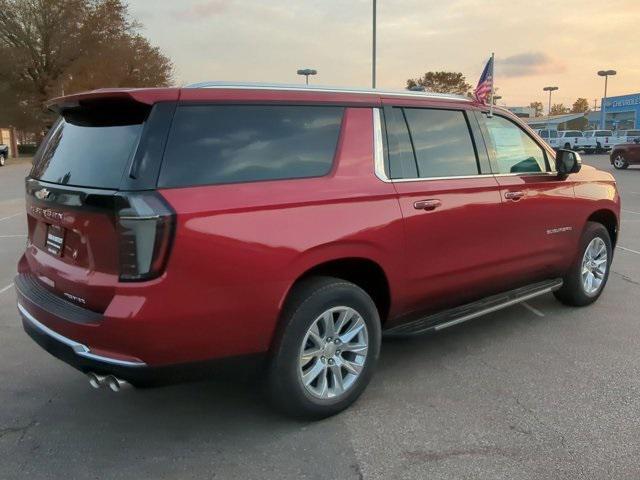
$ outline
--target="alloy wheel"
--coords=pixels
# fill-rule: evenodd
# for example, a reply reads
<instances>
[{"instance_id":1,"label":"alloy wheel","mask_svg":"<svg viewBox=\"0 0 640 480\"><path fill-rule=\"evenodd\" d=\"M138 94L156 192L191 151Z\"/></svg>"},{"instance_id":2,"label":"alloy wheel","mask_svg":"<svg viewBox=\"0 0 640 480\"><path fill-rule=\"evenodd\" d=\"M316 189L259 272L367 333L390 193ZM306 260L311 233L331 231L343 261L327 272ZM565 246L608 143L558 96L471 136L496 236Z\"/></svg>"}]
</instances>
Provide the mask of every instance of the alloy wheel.
<instances>
[{"instance_id":1,"label":"alloy wheel","mask_svg":"<svg viewBox=\"0 0 640 480\"><path fill-rule=\"evenodd\" d=\"M620 155L619 155L614 158L614 166L618 168L623 168L625 164L625 162L624 158Z\"/></svg>"},{"instance_id":2,"label":"alloy wheel","mask_svg":"<svg viewBox=\"0 0 640 480\"><path fill-rule=\"evenodd\" d=\"M359 313L351 307L339 306L327 310L317 317L306 332L300 348L298 372L301 381L306 391L313 396L320 399L334 399L341 396L353 387L365 367L369 342L367 327L365 321Z\"/></svg>"},{"instance_id":3,"label":"alloy wheel","mask_svg":"<svg viewBox=\"0 0 640 480\"><path fill-rule=\"evenodd\" d=\"M590 296L594 296L601 288L608 268L608 254L605 242L599 237L594 237L587 247L583 256L581 273L582 285L585 293Z\"/></svg>"}]
</instances>

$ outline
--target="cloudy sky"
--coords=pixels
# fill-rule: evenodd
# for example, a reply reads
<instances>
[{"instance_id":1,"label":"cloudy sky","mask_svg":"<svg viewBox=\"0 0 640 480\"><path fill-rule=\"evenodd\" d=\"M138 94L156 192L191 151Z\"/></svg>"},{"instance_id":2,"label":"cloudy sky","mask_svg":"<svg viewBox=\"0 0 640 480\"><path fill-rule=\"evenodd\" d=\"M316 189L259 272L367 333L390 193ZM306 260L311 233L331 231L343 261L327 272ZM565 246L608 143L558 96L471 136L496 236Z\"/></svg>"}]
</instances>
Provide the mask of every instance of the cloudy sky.
<instances>
[{"instance_id":1,"label":"cloudy sky","mask_svg":"<svg viewBox=\"0 0 640 480\"><path fill-rule=\"evenodd\" d=\"M609 95L640 92L640 51L638 47L638 22L640 18L640 0L378 0L378 88L403 88L407 79L431 70L463 71L469 83L474 85L491 51L496 53L496 83L503 102L511 106L524 105L537 100L547 103L542 87L554 84L561 89L554 93L554 101L570 104L578 97L586 97L592 103L603 94L603 79L595 75L598 69L615 69L619 74L609 82ZM371 0L129 0L131 14L144 25L142 32L174 61L178 84L207 80L228 80L297 83L296 69L304 67L316 68L319 73L312 83L340 86L369 86L371 81Z\"/></svg>"}]
</instances>

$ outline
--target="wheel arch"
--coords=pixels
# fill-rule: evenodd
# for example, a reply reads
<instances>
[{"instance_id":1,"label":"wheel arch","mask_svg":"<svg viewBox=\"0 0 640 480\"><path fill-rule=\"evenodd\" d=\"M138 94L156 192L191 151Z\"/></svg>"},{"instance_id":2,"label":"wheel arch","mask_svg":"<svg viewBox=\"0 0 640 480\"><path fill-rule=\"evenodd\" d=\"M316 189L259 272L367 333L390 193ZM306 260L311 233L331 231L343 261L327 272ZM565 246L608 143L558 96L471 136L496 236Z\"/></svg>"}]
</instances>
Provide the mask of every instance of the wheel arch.
<instances>
[{"instance_id":1,"label":"wheel arch","mask_svg":"<svg viewBox=\"0 0 640 480\"><path fill-rule=\"evenodd\" d=\"M610 156L611 163L613 163L614 157L617 155L621 155L625 152L624 151L623 149L615 148L611 151Z\"/></svg>"},{"instance_id":2,"label":"wheel arch","mask_svg":"<svg viewBox=\"0 0 640 480\"><path fill-rule=\"evenodd\" d=\"M614 248L617 242L618 232L618 220L616 214L612 210L606 209L602 209L594 212L588 217L587 221L601 223L608 231L611 239L612 245Z\"/></svg>"},{"instance_id":3,"label":"wheel arch","mask_svg":"<svg viewBox=\"0 0 640 480\"><path fill-rule=\"evenodd\" d=\"M314 276L336 277L353 283L363 289L373 300L378 310L382 325L387 320L391 305L391 291L388 276L383 267L376 261L370 258L353 256L330 259L309 267L298 275L289 287L284 297L283 307L290 296L293 289L302 281Z\"/></svg>"}]
</instances>

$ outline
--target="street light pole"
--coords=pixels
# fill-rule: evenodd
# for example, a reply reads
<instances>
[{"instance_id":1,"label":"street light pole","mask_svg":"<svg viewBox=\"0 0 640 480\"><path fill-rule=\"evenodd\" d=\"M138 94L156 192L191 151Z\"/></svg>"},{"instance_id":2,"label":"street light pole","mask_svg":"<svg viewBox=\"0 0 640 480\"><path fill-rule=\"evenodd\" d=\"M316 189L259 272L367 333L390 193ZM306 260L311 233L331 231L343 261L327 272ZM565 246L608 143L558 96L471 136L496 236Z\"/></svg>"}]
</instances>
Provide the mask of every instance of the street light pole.
<instances>
[{"instance_id":1,"label":"street light pole","mask_svg":"<svg viewBox=\"0 0 640 480\"><path fill-rule=\"evenodd\" d=\"M614 70L601 70L596 73L600 76L605 76L605 82L604 97L601 103L601 127L603 130L606 129L606 115L605 111L606 107L607 89L608 83L608 76L614 76L618 73Z\"/></svg>"},{"instance_id":2,"label":"street light pole","mask_svg":"<svg viewBox=\"0 0 640 480\"><path fill-rule=\"evenodd\" d=\"M312 76L317 74L317 70L313 69L299 69L296 74L305 76L306 81L306 85L310 84L309 83L309 78L310 74Z\"/></svg>"},{"instance_id":3,"label":"street light pole","mask_svg":"<svg viewBox=\"0 0 640 480\"><path fill-rule=\"evenodd\" d=\"M552 92L557 90L560 89L556 86L548 86L543 88L543 91L547 91L549 92L548 107L548 114L550 117L551 113L551 96Z\"/></svg>"},{"instance_id":4,"label":"street light pole","mask_svg":"<svg viewBox=\"0 0 640 480\"><path fill-rule=\"evenodd\" d=\"M375 89L376 87L376 59L377 27L376 28L377 20L377 0L373 0L373 14L372 37L372 88Z\"/></svg>"}]
</instances>

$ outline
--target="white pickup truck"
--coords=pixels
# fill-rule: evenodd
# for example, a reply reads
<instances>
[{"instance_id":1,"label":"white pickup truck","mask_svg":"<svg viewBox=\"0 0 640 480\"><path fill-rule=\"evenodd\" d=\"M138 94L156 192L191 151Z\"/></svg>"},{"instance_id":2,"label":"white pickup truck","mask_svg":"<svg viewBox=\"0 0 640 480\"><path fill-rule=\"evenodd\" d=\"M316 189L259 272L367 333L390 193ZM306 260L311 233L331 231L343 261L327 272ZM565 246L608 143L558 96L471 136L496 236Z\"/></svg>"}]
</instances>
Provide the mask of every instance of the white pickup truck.
<instances>
[{"instance_id":1,"label":"white pickup truck","mask_svg":"<svg viewBox=\"0 0 640 480\"><path fill-rule=\"evenodd\" d=\"M615 143L615 137L614 133L610 130L588 130L583 132L584 137L595 140L595 149L585 149L585 153L603 153L611 151L612 147Z\"/></svg>"},{"instance_id":2,"label":"white pickup truck","mask_svg":"<svg viewBox=\"0 0 640 480\"><path fill-rule=\"evenodd\" d=\"M622 143L633 143L636 139L640 139L640 129L635 129L631 130L622 130L616 131L612 141L614 145Z\"/></svg>"},{"instance_id":3,"label":"white pickup truck","mask_svg":"<svg viewBox=\"0 0 640 480\"><path fill-rule=\"evenodd\" d=\"M563 131L558 131L558 145L556 148L588 152L595 151L597 144L595 137L585 137L582 131L576 130L565 130Z\"/></svg>"},{"instance_id":4,"label":"white pickup truck","mask_svg":"<svg viewBox=\"0 0 640 480\"><path fill-rule=\"evenodd\" d=\"M553 129L535 129L534 131L550 146L555 149L559 148L558 145L558 131Z\"/></svg>"}]
</instances>

